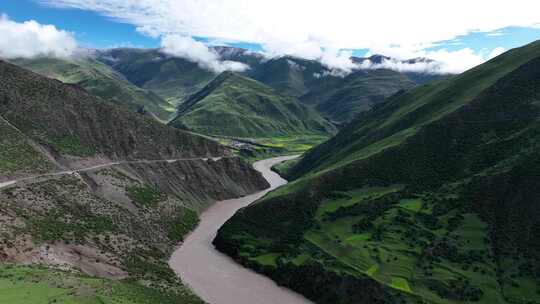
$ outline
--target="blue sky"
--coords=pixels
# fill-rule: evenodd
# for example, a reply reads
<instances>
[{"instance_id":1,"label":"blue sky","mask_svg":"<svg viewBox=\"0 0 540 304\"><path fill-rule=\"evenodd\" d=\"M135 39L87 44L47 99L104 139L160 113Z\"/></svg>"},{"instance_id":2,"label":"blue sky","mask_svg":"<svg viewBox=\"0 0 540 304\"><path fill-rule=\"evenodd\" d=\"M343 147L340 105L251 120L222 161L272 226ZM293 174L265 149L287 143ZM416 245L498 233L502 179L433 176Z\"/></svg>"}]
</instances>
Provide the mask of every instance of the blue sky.
<instances>
[{"instance_id":1,"label":"blue sky","mask_svg":"<svg viewBox=\"0 0 540 304\"><path fill-rule=\"evenodd\" d=\"M132 25L115 22L94 12L75 9L65 9L53 8L39 4L35 1L29 0L2 0L0 7L0 12L8 15L10 19L19 22L27 21L32 19L42 24L51 24L57 27L74 33L77 40L82 47L99 48L108 48L117 46L128 45L139 47L157 47L159 44L159 40L141 34L136 31L136 27Z\"/></svg>"},{"instance_id":2,"label":"blue sky","mask_svg":"<svg viewBox=\"0 0 540 304\"><path fill-rule=\"evenodd\" d=\"M52 24L57 27L74 33L78 42L84 47L99 48L107 48L121 46L126 46L154 48L159 46L159 39L150 37L136 31L136 26L129 24L117 22L96 12L67 8L53 8L32 0L3 0L0 6L0 12L7 14L13 21L22 22L32 19L42 24ZM438 42L438 46L429 48L434 50L444 48L450 50L456 50L465 46L477 51L488 50L498 47L509 49L540 39L540 28L508 27L496 32L500 34L476 32L463 36L459 36L452 40ZM230 45L258 51L262 49L258 44L237 42ZM366 49L353 50L354 55L361 56L366 53ZM205 41L205 38L197 37L197 40Z\"/></svg>"},{"instance_id":3,"label":"blue sky","mask_svg":"<svg viewBox=\"0 0 540 304\"><path fill-rule=\"evenodd\" d=\"M483 32L473 32L463 36L457 36L455 39L447 41L440 41L438 46L431 48L435 50L443 48L450 50L456 50L466 46L478 51L484 50L490 50L497 47L502 47L506 49L510 49L516 47L521 46L540 39L540 28L522 27L507 27L496 31L487 33Z\"/></svg>"},{"instance_id":4,"label":"blue sky","mask_svg":"<svg viewBox=\"0 0 540 304\"><path fill-rule=\"evenodd\" d=\"M540 39L540 16L536 18L537 4L529 8L517 2L532 3L528 0L516 0L511 6L503 7L497 4L486 6L483 0L472 3L465 0L459 0L422 11L417 9L424 0L411 0L407 3L395 0L385 0L396 9L389 11L373 11L373 14L359 15L355 11L362 11L364 7L361 2L354 7L346 0L336 0L331 3L322 0L272 1L272 5L265 4L265 0L250 2L249 7L239 6L240 0L219 1L173 0L1 0L0 12L7 15L10 20L18 23L33 20L41 24L49 24L71 33L79 46L91 48L131 47L154 48L163 46L163 37L179 35L181 39L168 39L183 45L185 49L174 48L177 52L194 60L216 60L198 44L225 44L268 53L272 55L288 54L318 60L328 65L346 69L351 67L348 55L362 56L375 53L398 57L427 56L453 64L451 70L463 70L480 63L501 52ZM309 3L309 11L297 15L299 9L305 9ZM467 4L468 10L459 9ZM193 55L191 50L199 50Z\"/></svg>"},{"instance_id":5,"label":"blue sky","mask_svg":"<svg viewBox=\"0 0 540 304\"><path fill-rule=\"evenodd\" d=\"M37 1L33 0L4 0L0 6L0 13L7 14L11 20L19 22L34 20L42 24L51 24L59 28L73 33L79 43L83 47L94 48L134 47L139 48L157 48L160 44L160 40L140 33L136 30L136 26L116 21L111 18L105 17L95 12L69 8L56 8L41 4ZM260 45L246 42L234 42L227 45L257 51L262 51ZM196 40L205 42L209 40L204 37L194 37Z\"/></svg>"}]
</instances>

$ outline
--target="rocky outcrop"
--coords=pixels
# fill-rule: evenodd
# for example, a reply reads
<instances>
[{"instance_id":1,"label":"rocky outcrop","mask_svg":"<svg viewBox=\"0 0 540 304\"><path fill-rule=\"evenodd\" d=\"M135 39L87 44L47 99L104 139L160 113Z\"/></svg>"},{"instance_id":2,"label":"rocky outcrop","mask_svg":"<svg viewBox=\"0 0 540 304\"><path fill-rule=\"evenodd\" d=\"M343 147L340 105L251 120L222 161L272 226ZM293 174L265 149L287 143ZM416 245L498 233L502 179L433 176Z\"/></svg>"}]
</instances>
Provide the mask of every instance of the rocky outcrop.
<instances>
[{"instance_id":1,"label":"rocky outcrop","mask_svg":"<svg viewBox=\"0 0 540 304\"><path fill-rule=\"evenodd\" d=\"M135 164L123 165L121 168L133 173L147 184L153 185L162 191L176 196L188 199L194 209L200 210L215 201L244 196L269 187L268 183L259 172L254 170L251 166L238 157L204 160L180 161L172 163L163 162L147 164Z\"/></svg>"}]
</instances>

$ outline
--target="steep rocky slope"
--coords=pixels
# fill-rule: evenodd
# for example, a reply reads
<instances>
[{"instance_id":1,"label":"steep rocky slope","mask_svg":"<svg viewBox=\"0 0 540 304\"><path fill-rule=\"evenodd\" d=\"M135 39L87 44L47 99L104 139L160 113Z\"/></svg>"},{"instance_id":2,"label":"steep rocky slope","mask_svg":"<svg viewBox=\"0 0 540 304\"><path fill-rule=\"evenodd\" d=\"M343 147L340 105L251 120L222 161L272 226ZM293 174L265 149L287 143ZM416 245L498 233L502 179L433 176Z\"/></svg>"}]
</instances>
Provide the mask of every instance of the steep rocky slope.
<instances>
[{"instance_id":1,"label":"steep rocky slope","mask_svg":"<svg viewBox=\"0 0 540 304\"><path fill-rule=\"evenodd\" d=\"M216 246L239 261L306 295L318 303L472 303L539 303L540 253L538 233L540 214L540 173L538 149L540 142L540 93L540 41L508 52L459 76L397 94L382 105L356 119L332 139L307 153L288 173L295 181L236 214L220 231L215 241Z\"/></svg>"},{"instance_id":2,"label":"steep rocky slope","mask_svg":"<svg viewBox=\"0 0 540 304\"><path fill-rule=\"evenodd\" d=\"M32 173L45 173L55 168L55 164L45 156L47 155L42 153L41 149L37 146L22 133L7 121L0 117L0 147L3 147L0 151L0 182L5 180L10 176L17 176L26 175Z\"/></svg>"},{"instance_id":3,"label":"steep rocky slope","mask_svg":"<svg viewBox=\"0 0 540 304\"><path fill-rule=\"evenodd\" d=\"M241 196L266 188L268 184L261 175L241 159L230 156L229 151L215 142L161 124L155 121L99 99L79 87L44 77L0 61L0 213L0 284L18 290L32 290L33 301L57 301L66 297L87 303L101 303L109 301L125 303L202 303L180 281L167 264L168 256L176 245L198 223L198 213L214 201ZM74 168L90 168L97 164L105 165L82 171L68 171ZM6 185L2 183L16 179L16 183ZM21 264L33 265L24 268Z\"/></svg>"},{"instance_id":4,"label":"steep rocky slope","mask_svg":"<svg viewBox=\"0 0 540 304\"><path fill-rule=\"evenodd\" d=\"M197 160L174 163L127 165L101 169L83 173L79 176L66 175L19 184L0 190L0 221L2 228L0 232L0 261L4 263L29 264L43 264L53 268L80 271L91 276L116 280L122 279L141 280L142 285L162 292L170 297L180 296L185 299L171 303L190 303L197 300L181 283L173 271L168 268L167 259L177 244L198 222L197 211L215 201L245 195L268 186L247 164L235 158L212 161Z\"/></svg>"},{"instance_id":5,"label":"steep rocky slope","mask_svg":"<svg viewBox=\"0 0 540 304\"><path fill-rule=\"evenodd\" d=\"M66 85L56 80L49 79L4 62L0 62L0 73L2 80L0 87L0 115L29 139L53 155L59 163L69 166L83 160L105 161L103 159L165 159L182 158L196 156L223 156L227 151L215 142L164 126L150 118L129 112L118 106L112 105L88 93L83 89L74 85Z\"/></svg>"}]
</instances>

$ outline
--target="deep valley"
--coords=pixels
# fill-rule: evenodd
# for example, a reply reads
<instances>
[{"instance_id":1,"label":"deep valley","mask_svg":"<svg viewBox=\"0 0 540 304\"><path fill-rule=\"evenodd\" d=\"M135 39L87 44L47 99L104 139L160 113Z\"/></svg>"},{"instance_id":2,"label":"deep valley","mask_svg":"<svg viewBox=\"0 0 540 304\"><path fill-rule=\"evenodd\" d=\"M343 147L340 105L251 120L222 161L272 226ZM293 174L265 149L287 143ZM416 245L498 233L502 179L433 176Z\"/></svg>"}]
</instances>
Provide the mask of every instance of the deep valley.
<instances>
[{"instance_id":1,"label":"deep valley","mask_svg":"<svg viewBox=\"0 0 540 304\"><path fill-rule=\"evenodd\" d=\"M378 303L421 304L540 304L540 31L535 14L540 7L517 0L511 5L465 3L426 5L417 1L368 4L311 1L266 5L255 1L9 0L0 5L0 304L365 304Z\"/></svg>"}]
</instances>

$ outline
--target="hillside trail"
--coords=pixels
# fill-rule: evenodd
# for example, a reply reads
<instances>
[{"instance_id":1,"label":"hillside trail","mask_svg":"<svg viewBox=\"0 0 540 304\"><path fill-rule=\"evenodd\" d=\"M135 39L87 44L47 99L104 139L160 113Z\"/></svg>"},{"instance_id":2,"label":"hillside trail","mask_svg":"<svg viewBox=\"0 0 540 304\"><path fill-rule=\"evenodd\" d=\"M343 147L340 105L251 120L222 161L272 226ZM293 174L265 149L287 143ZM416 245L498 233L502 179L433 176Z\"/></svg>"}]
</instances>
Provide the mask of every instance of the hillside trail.
<instances>
[{"instance_id":1,"label":"hillside trail","mask_svg":"<svg viewBox=\"0 0 540 304\"><path fill-rule=\"evenodd\" d=\"M0 189L16 184L16 183L34 180L46 177L53 177L63 175L71 175L93 170L115 166L126 164L147 164L164 162L169 163L174 163L180 161L187 161L202 160L206 161L210 159L217 161L224 158L229 158L235 156L222 156L218 157L209 157L187 158L168 159L150 160L117 161L86 167L55 172L29 176L27 177L16 179L0 182Z\"/></svg>"}]
</instances>

